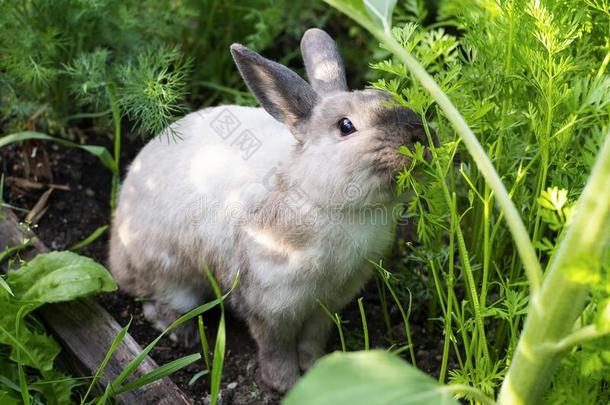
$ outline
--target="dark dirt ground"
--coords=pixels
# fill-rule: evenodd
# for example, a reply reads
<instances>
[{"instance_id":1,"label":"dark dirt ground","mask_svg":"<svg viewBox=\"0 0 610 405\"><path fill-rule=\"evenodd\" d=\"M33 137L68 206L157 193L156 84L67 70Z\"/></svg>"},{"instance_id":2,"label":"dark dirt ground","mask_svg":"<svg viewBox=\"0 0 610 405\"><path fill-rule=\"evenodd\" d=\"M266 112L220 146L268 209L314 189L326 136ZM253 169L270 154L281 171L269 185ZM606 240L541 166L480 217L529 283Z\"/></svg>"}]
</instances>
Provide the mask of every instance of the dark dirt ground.
<instances>
[{"instance_id":1,"label":"dark dirt ground","mask_svg":"<svg viewBox=\"0 0 610 405\"><path fill-rule=\"evenodd\" d=\"M48 161L53 183L70 186L70 191L54 190L47 203L48 209L33 230L50 249L62 250L83 239L99 227L109 223L109 195L111 175L95 157L83 151L63 147L55 144L36 142L26 152L31 155L34 147L38 156L47 156L48 160L42 158L43 167ZM222 380L222 404L279 404L280 396L261 385L257 376L256 349L244 323L229 314L227 321L227 350ZM425 308L413 307L411 326L418 367L434 376L439 372L442 349L442 335L440 331L429 327L430 323L425 319ZM98 301L124 326L132 316L133 320L129 332L142 347L147 344L159 334L142 316L141 305L138 300L119 292L98 296ZM374 283L370 283L363 294L372 347L388 347L379 299ZM207 375L189 386L190 379L205 366L200 363L196 363L170 377L191 399L194 404L209 403ZM14 144L0 150L0 166L5 177L26 178L23 155L26 146ZM25 189L5 180L4 199L8 204L28 210L32 209L45 189ZM360 315L355 300L342 313L348 346L354 350L362 348ZM152 352L152 357L159 365L191 353L196 349L186 350L166 338ZM79 252L105 264L107 257L108 232ZM125 141L122 163L124 169L144 143L142 140ZM209 340L212 345L219 314L213 313L205 317ZM397 308L391 308L392 323L399 341L403 326ZM88 143L102 145L112 149L108 138L90 137ZM341 349L336 329L329 343L329 351ZM16 212L22 220L26 213Z\"/></svg>"}]
</instances>

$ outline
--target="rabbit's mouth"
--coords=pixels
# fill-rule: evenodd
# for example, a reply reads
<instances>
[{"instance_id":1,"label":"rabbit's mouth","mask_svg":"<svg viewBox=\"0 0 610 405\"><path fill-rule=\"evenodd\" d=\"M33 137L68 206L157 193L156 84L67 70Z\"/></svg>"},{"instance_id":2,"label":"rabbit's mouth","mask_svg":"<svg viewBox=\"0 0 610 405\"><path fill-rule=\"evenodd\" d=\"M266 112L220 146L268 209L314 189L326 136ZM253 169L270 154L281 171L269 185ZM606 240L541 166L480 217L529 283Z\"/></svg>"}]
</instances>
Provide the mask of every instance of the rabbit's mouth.
<instances>
[{"instance_id":1,"label":"rabbit's mouth","mask_svg":"<svg viewBox=\"0 0 610 405\"><path fill-rule=\"evenodd\" d=\"M379 148L372 153L372 164L371 166L374 174L381 179L382 185L393 189L395 186L395 181L397 174L411 163L411 159L398 151L400 145L392 145Z\"/></svg>"},{"instance_id":2,"label":"rabbit's mouth","mask_svg":"<svg viewBox=\"0 0 610 405\"><path fill-rule=\"evenodd\" d=\"M392 198L395 194L397 183L397 177L399 173L408 163L391 162L385 161L387 162L380 162L370 167L370 173L375 185L372 188L376 197L375 199L385 201ZM401 162L405 162L402 158Z\"/></svg>"}]
</instances>

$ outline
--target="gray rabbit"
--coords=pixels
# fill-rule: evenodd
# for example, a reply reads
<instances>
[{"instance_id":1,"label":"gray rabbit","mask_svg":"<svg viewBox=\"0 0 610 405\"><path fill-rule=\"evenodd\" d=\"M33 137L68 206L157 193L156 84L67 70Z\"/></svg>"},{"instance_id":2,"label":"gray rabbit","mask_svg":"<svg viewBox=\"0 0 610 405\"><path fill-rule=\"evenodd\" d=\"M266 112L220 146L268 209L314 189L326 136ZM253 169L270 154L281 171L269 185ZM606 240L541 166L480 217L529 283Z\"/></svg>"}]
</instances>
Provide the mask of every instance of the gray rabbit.
<instances>
[{"instance_id":1,"label":"gray rabbit","mask_svg":"<svg viewBox=\"0 0 610 405\"><path fill-rule=\"evenodd\" d=\"M262 379L270 387L284 393L324 352L331 323L316 301L321 300L331 311L340 311L362 288L373 272L365 263L367 258L378 259L391 247L395 225L391 219L396 200L393 182L395 173L409 161L397 152L401 145L427 144L420 118L410 110L393 105L391 96L377 90L348 91L343 64L334 41L323 30L309 29L302 38L301 48L309 83L284 66L267 59L240 44L231 45L231 53L244 80L263 108L221 106L190 113L167 130L181 136L174 143L161 136L150 141L134 160L123 183L113 224L110 245L110 267L122 290L150 299L144 306L145 315L161 330L181 314L214 297L203 270L208 265L223 290L229 289L239 271L241 281L227 303L246 322L256 342ZM198 337L190 326L173 337L189 343Z\"/></svg>"}]
</instances>

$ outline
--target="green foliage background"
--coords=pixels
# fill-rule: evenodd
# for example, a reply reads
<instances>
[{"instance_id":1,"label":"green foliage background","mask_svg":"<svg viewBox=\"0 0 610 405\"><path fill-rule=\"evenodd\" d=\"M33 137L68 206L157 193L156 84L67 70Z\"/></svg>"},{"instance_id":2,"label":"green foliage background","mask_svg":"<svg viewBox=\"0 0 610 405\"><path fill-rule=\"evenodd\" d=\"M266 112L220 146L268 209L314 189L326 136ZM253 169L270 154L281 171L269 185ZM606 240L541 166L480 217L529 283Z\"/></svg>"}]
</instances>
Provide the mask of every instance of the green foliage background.
<instances>
[{"instance_id":1,"label":"green foliage background","mask_svg":"<svg viewBox=\"0 0 610 405\"><path fill-rule=\"evenodd\" d=\"M308 27L332 25L330 31L360 31L346 26L346 19L320 2L273 0L224 1L216 0L146 0L142 1L98 0L30 0L24 1L0 0L0 29L0 123L5 133L36 129L43 132L71 137L93 129L107 132L111 125L111 109L113 102L119 106L121 115L129 120L134 129L149 136L157 135L173 120L186 111L220 103L254 104L254 100L246 90L228 51L230 43L239 42L297 68L301 66L298 48L299 38ZM348 69L355 80L361 79L367 67L362 62L362 50L374 42L358 38L345 48ZM344 34L339 41L348 41L350 36Z\"/></svg>"}]
</instances>

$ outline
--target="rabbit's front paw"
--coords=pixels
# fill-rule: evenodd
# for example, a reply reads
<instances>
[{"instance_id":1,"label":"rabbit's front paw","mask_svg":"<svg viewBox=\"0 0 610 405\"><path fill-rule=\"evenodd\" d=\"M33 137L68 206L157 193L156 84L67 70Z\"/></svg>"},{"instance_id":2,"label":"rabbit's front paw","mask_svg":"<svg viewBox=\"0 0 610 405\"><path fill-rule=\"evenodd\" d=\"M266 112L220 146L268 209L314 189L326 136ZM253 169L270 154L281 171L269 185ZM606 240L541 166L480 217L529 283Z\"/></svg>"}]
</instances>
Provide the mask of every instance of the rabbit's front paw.
<instances>
[{"instance_id":1,"label":"rabbit's front paw","mask_svg":"<svg viewBox=\"0 0 610 405\"><path fill-rule=\"evenodd\" d=\"M260 361L261 373L261 378L264 384L270 388L282 394L286 392L295 384L298 379L300 374L298 365L294 362L283 359L269 359Z\"/></svg>"},{"instance_id":2,"label":"rabbit's front paw","mask_svg":"<svg viewBox=\"0 0 610 405\"><path fill-rule=\"evenodd\" d=\"M305 345L301 344L303 345L299 345L298 351L299 361L299 366L301 371L305 372L310 369L317 360L324 355L324 351L321 347L314 345Z\"/></svg>"},{"instance_id":3,"label":"rabbit's front paw","mask_svg":"<svg viewBox=\"0 0 610 405\"><path fill-rule=\"evenodd\" d=\"M181 345L186 348L190 348L195 346L199 340L199 335L197 326L193 320L190 320L177 327L170 333L169 338L173 341Z\"/></svg>"},{"instance_id":4,"label":"rabbit's front paw","mask_svg":"<svg viewBox=\"0 0 610 405\"><path fill-rule=\"evenodd\" d=\"M162 332L166 330L172 322L176 320L181 314L179 311L172 310L166 305L153 301L143 304L143 313L145 318L152 323L155 328ZM170 332L169 337L171 340L187 348L193 347L198 342L199 336L197 325L192 319L175 328L175 329Z\"/></svg>"}]
</instances>

